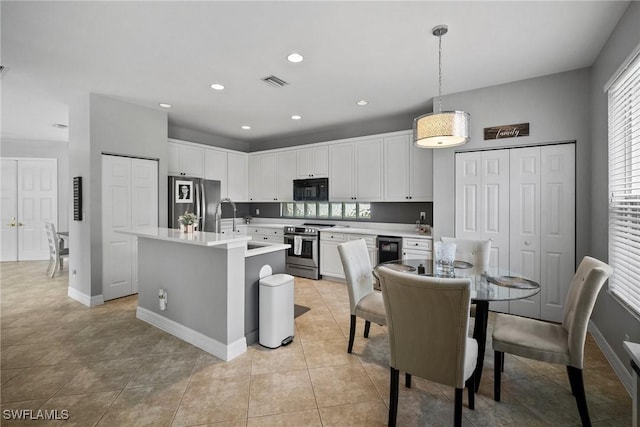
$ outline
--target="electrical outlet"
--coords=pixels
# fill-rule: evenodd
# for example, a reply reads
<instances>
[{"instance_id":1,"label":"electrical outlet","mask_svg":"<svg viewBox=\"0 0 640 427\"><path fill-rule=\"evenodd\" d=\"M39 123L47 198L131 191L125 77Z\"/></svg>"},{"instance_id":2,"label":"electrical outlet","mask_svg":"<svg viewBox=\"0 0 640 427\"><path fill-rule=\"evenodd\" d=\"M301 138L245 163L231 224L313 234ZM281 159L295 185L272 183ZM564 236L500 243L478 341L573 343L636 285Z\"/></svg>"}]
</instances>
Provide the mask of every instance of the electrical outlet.
<instances>
[{"instance_id":1,"label":"electrical outlet","mask_svg":"<svg viewBox=\"0 0 640 427\"><path fill-rule=\"evenodd\" d=\"M256 215L260 215L260 210L258 209L255 210L256 214L255 212Z\"/></svg>"},{"instance_id":2,"label":"electrical outlet","mask_svg":"<svg viewBox=\"0 0 640 427\"><path fill-rule=\"evenodd\" d=\"M420 221L425 221L426 217L426 213L424 212L420 212Z\"/></svg>"},{"instance_id":3,"label":"electrical outlet","mask_svg":"<svg viewBox=\"0 0 640 427\"><path fill-rule=\"evenodd\" d=\"M625 333L624 336L624 341L630 341L630 337L628 333Z\"/></svg>"}]
</instances>

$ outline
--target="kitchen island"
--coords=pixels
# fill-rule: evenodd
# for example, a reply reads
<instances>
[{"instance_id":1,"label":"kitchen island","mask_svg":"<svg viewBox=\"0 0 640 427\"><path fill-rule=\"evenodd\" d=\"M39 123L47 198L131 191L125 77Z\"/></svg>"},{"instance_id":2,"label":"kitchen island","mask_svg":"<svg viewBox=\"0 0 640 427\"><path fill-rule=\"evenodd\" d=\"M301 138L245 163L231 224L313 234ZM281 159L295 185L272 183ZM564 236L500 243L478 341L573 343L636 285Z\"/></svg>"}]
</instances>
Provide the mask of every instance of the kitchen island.
<instances>
[{"instance_id":1,"label":"kitchen island","mask_svg":"<svg viewBox=\"0 0 640 427\"><path fill-rule=\"evenodd\" d=\"M245 328L246 319L257 319L257 279L261 276L284 271L285 250L290 246L276 243L247 250L247 243L251 240L251 236L229 236L225 234L202 232L185 233L175 229L150 227L119 231L138 236L138 305L136 317L227 361L247 351L247 341L252 344L257 338L257 323ZM245 278L250 278L251 283L247 284ZM162 309L162 299L167 306ZM246 272L247 265L252 269Z\"/></svg>"}]
</instances>

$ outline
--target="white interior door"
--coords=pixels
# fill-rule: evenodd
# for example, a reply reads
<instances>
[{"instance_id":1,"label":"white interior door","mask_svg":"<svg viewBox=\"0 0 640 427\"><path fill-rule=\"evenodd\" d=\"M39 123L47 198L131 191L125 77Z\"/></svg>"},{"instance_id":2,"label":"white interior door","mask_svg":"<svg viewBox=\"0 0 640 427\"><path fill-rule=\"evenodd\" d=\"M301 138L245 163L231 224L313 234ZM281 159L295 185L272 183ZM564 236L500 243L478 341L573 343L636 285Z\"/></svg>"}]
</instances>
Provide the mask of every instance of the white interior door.
<instances>
[{"instance_id":1,"label":"white interior door","mask_svg":"<svg viewBox=\"0 0 640 427\"><path fill-rule=\"evenodd\" d=\"M575 144L565 144L541 148L541 242L540 246L541 260L541 282L543 286L540 294L541 302L541 319L558 322L562 321L563 309L570 283L575 271Z\"/></svg>"},{"instance_id":2,"label":"white interior door","mask_svg":"<svg viewBox=\"0 0 640 427\"><path fill-rule=\"evenodd\" d=\"M540 181L541 177L540 164L540 147L531 147L511 150L511 169L510 186L511 190L510 235L511 254L510 259L510 270L519 273L540 283L540 212L541 208L540 195ZM515 300L510 302L510 313L535 318L540 318L540 294L531 298L522 300Z\"/></svg>"},{"instance_id":3,"label":"white interior door","mask_svg":"<svg viewBox=\"0 0 640 427\"><path fill-rule=\"evenodd\" d=\"M17 179L17 161L2 159L0 172L1 176L0 185L0 242L1 248L0 261L18 261L18 215L17 210L18 202Z\"/></svg>"},{"instance_id":4,"label":"white interior door","mask_svg":"<svg viewBox=\"0 0 640 427\"><path fill-rule=\"evenodd\" d=\"M42 159L30 160L24 159L17 162L18 179L18 260L41 260L49 258L49 250L48 241L44 227L44 222L52 222L57 228L57 161L53 159Z\"/></svg>"},{"instance_id":5,"label":"white interior door","mask_svg":"<svg viewBox=\"0 0 640 427\"><path fill-rule=\"evenodd\" d=\"M132 257L133 252L131 236L115 232L119 229L127 229L132 227L131 216L132 209L131 202L131 189L132 181L131 158L103 155L102 160L102 230L103 252L103 293L104 301L132 294Z\"/></svg>"},{"instance_id":6,"label":"white interior door","mask_svg":"<svg viewBox=\"0 0 640 427\"><path fill-rule=\"evenodd\" d=\"M131 159L132 181L132 198L131 202L132 208L132 227L158 227L158 163L155 161L139 159ZM137 237L131 236L132 258L132 286L131 293L138 293Z\"/></svg>"}]
</instances>

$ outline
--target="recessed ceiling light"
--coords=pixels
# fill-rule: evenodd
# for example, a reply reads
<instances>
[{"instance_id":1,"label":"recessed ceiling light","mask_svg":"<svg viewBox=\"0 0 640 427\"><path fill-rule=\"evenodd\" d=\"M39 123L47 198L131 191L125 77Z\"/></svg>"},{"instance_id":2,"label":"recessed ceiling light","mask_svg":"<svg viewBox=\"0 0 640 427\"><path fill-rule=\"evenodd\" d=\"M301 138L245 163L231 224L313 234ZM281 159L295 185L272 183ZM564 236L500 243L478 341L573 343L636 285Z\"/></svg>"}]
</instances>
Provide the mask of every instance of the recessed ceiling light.
<instances>
[{"instance_id":1,"label":"recessed ceiling light","mask_svg":"<svg viewBox=\"0 0 640 427\"><path fill-rule=\"evenodd\" d=\"M303 61L303 56L297 53L291 53L291 54L287 56L287 60L290 62L294 63L298 63Z\"/></svg>"},{"instance_id":2,"label":"recessed ceiling light","mask_svg":"<svg viewBox=\"0 0 640 427\"><path fill-rule=\"evenodd\" d=\"M218 83L213 83L215 84L211 84L211 88L215 90L223 90L224 88L224 86L223 85Z\"/></svg>"},{"instance_id":3,"label":"recessed ceiling light","mask_svg":"<svg viewBox=\"0 0 640 427\"><path fill-rule=\"evenodd\" d=\"M172 106L171 104L165 103L160 103L159 106L165 108L171 108Z\"/></svg>"},{"instance_id":4,"label":"recessed ceiling light","mask_svg":"<svg viewBox=\"0 0 640 427\"><path fill-rule=\"evenodd\" d=\"M299 120L303 117L299 115L293 115L292 114L291 119L295 120Z\"/></svg>"},{"instance_id":5,"label":"recessed ceiling light","mask_svg":"<svg viewBox=\"0 0 640 427\"><path fill-rule=\"evenodd\" d=\"M251 128L251 126L247 125L242 125L241 128L245 130L250 130Z\"/></svg>"},{"instance_id":6,"label":"recessed ceiling light","mask_svg":"<svg viewBox=\"0 0 640 427\"><path fill-rule=\"evenodd\" d=\"M369 102L365 100L360 100L355 103L359 106L364 106L368 104Z\"/></svg>"},{"instance_id":7,"label":"recessed ceiling light","mask_svg":"<svg viewBox=\"0 0 640 427\"><path fill-rule=\"evenodd\" d=\"M60 123L56 123L52 124L53 127L59 129L67 129L68 127L68 125Z\"/></svg>"}]
</instances>

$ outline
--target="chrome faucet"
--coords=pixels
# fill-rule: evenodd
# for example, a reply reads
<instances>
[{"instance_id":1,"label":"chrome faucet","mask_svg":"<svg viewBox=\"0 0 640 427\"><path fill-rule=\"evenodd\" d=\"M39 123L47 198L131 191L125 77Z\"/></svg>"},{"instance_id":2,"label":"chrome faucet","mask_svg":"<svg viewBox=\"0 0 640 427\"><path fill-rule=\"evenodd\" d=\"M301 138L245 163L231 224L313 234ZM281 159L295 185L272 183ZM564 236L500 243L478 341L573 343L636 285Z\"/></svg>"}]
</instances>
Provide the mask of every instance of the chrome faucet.
<instances>
[{"instance_id":1,"label":"chrome faucet","mask_svg":"<svg viewBox=\"0 0 640 427\"><path fill-rule=\"evenodd\" d=\"M218 233L220 232L221 212L221 203L230 203L233 208L233 215L232 230L235 234L236 230L236 206L234 202L228 198L223 198L217 203L215 213L215 232Z\"/></svg>"}]
</instances>

